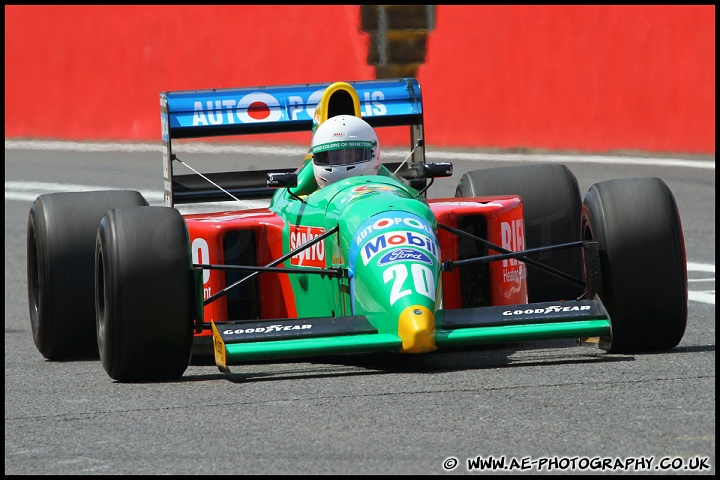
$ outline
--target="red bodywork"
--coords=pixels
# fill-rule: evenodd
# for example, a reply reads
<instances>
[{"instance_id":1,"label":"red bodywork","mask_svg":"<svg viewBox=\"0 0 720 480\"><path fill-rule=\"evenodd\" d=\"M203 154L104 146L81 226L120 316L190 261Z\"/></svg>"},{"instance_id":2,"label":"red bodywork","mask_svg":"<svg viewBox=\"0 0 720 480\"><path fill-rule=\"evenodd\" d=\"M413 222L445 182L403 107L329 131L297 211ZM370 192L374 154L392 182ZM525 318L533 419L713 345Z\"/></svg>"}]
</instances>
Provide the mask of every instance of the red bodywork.
<instances>
[{"instance_id":1,"label":"red bodywork","mask_svg":"<svg viewBox=\"0 0 720 480\"><path fill-rule=\"evenodd\" d=\"M248 210L184 215L191 239L193 264L226 264L224 238L228 232L252 230L255 240L255 252L254 265L265 266L289 252L286 239L288 234L282 217L267 209ZM471 216L483 216L487 225L486 240L507 250L515 251L524 250L524 225L521 199L516 196L491 197L431 199L428 202L439 223L457 229L460 219ZM511 259L490 263L490 305L510 305L527 303L526 268L524 263ZM288 275L269 272L258 275L258 310L260 319L297 318L294 297ZM443 272L443 308L447 310L463 308L459 269ZM460 259L458 236L443 229L437 229L442 261ZM219 270L204 270L203 289L205 300L226 288L225 273ZM204 307L204 322L234 320L228 317L227 298L222 296ZM198 335L207 336L212 334L209 330ZM290 262L277 266L287 266Z\"/></svg>"},{"instance_id":2,"label":"red bodywork","mask_svg":"<svg viewBox=\"0 0 720 480\"><path fill-rule=\"evenodd\" d=\"M524 222L520 197L490 197L434 199L428 201L437 219L438 223L457 228L459 219L468 216L483 216L487 223L487 233L485 239L491 243L512 251L524 250ZM491 305L510 305L527 303L526 268L524 263L512 259L490 263L491 287ZM462 308L462 303L459 271L443 272L444 308L448 310ZM438 228L438 238L443 261L459 259L458 236Z\"/></svg>"}]
</instances>

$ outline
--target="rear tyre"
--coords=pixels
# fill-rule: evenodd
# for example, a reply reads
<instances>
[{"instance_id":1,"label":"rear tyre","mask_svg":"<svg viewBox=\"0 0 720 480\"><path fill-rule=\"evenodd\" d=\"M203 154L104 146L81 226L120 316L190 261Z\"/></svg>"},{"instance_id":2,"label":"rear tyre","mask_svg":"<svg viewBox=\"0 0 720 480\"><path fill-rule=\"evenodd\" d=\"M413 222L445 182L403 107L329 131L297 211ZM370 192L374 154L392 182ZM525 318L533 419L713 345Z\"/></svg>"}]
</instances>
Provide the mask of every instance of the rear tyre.
<instances>
[{"instance_id":1,"label":"rear tyre","mask_svg":"<svg viewBox=\"0 0 720 480\"><path fill-rule=\"evenodd\" d=\"M96 279L97 342L102 365L112 379L123 382L164 381L181 377L190 362L194 331L194 280L189 235L184 219L176 209L168 207L147 207L143 208L121 208L108 211L101 221L97 236L95 263Z\"/></svg>"},{"instance_id":2,"label":"rear tyre","mask_svg":"<svg viewBox=\"0 0 720 480\"><path fill-rule=\"evenodd\" d=\"M527 249L580 241L580 215L582 200L576 177L565 165L542 164L491 168L469 171L462 176L456 189L456 197L467 197L493 195L518 195L522 197L525 229L525 244ZM529 303L548 301L577 299L583 293L583 289L577 285L539 269L531 264L526 264L528 273L527 286ZM533 259L577 278L582 278L582 253L579 247L532 255Z\"/></svg>"},{"instance_id":3,"label":"rear tyre","mask_svg":"<svg viewBox=\"0 0 720 480\"><path fill-rule=\"evenodd\" d=\"M29 310L34 343L41 354L49 360L64 360L74 358L97 358L98 354L95 330L94 265L95 240L100 220L109 209L125 206L146 206L147 202L138 191L105 191L43 194L37 197L30 209L27 230L27 277Z\"/></svg>"},{"instance_id":4,"label":"rear tyre","mask_svg":"<svg viewBox=\"0 0 720 480\"><path fill-rule=\"evenodd\" d=\"M666 350L678 346L686 329L688 301L686 253L681 223L675 199L668 186L660 178L629 178L605 181L593 185L586 194L583 205L581 220L583 239L598 241L602 279L602 290L599 294L610 316L612 324L612 338L602 339L601 347L611 352L628 353Z\"/></svg>"}]
</instances>

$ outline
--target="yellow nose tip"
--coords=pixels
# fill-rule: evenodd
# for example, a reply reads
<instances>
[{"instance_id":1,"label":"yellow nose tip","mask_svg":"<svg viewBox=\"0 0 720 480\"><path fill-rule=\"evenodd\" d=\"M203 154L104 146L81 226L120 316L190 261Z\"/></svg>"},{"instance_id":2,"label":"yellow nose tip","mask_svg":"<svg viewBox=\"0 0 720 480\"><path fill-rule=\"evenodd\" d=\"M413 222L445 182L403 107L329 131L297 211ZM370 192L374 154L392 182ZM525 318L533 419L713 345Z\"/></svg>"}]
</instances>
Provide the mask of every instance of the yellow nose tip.
<instances>
[{"instance_id":1,"label":"yellow nose tip","mask_svg":"<svg viewBox=\"0 0 720 480\"><path fill-rule=\"evenodd\" d=\"M425 307L420 305L416 305L405 308L401 313L399 317L398 328L398 334L402 341L402 353L425 353L435 351L437 348L435 344L435 330L434 315L432 311Z\"/></svg>"}]
</instances>

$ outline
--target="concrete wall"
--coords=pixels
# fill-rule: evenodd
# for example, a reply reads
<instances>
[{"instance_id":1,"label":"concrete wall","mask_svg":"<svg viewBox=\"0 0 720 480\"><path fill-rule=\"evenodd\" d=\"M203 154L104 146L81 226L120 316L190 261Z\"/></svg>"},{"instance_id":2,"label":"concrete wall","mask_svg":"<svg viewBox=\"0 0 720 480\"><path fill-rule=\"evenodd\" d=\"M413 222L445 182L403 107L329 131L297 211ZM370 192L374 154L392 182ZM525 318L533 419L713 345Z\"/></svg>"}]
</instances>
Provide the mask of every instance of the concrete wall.
<instances>
[{"instance_id":1,"label":"concrete wall","mask_svg":"<svg viewBox=\"0 0 720 480\"><path fill-rule=\"evenodd\" d=\"M625 151L702 154L715 153L715 6L436 6L434 27L427 37L425 62L416 71L423 90L428 145L594 152ZM369 62L369 34L361 29L360 5L301 6L51 6L5 5L5 138L160 141L159 91L373 79L377 71ZM277 140L306 143L308 137L295 135ZM406 143L399 137L385 144Z\"/></svg>"}]
</instances>

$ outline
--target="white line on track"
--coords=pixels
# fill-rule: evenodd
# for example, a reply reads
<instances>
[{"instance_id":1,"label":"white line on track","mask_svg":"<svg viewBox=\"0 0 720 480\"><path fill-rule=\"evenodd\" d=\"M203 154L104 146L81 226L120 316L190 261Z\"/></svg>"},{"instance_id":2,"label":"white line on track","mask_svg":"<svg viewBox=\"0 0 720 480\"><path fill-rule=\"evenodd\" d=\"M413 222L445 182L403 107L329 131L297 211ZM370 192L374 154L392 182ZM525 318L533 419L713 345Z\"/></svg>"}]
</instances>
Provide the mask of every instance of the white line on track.
<instances>
[{"instance_id":1,"label":"white line on track","mask_svg":"<svg viewBox=\"0 0 720 480\"><path fill-rule=\"evenodd\" d=\"M117 187L98 186L86 185L42 182L5 181L5 200L11 200L28 201L32 202L36 199L38 195L45 193L93 191L98 190L116 190ZM155 203L161 204L163 201L163 193L161 189L156 191L142 191L140 192L150 204Z\"/></svg>"},{"instance_id":2,"label":"white line on track","mask_svg":"<svg viewBox=\"0 0 720 480\"><path fill-rule=\"evenodd\" d=\"M531 154L505 153L462 152L436 150L428 147L427 156L433 160L497 161L518 162L626 164L694 168L715 170L715 160L691 160L678 158L593 155ZM147 152L160 153L162 148L160 143L102 143L61 141L5 140L5 150L50 150L92 152ZM254 155L298 155L301 159L308 149L300 145L263 146L251 144L217 144L202 142L180 143L172 145L177 152L198 153L230 153L235 154L242 153ZM383 151L384 157L403 158L408 154L407 150L388 149Z\"/></svg>"}]
</instances>

